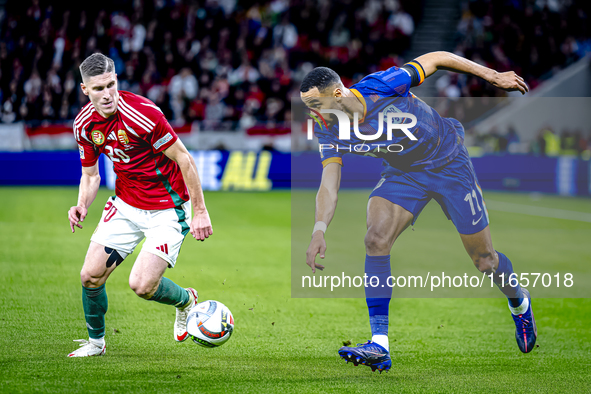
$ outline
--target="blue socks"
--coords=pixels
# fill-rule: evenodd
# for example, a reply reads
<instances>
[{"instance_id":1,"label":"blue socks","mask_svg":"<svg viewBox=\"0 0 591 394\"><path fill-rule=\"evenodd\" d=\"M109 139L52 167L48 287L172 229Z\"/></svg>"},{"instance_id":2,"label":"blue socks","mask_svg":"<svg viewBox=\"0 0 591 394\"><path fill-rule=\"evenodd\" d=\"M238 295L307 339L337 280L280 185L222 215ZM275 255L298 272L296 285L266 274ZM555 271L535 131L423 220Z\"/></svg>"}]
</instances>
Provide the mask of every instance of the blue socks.
<instances>
[{"instance_id":1,"label":"blue socks","mask_svg":"<svg viewBox=\"0 0 591 394\"><path fill-rule=\"evenodd\" d=\"M390 255L382 256L370 256L366 255L365 264L365 272L367 276L367 285L365 288L366 302L368 306L372 336L379 335L388 335L389 311L389 305L392 294L392 288L387 285L387 278L391 275L390 260ZM374 276L379 279L379 284L376 279L370 280ZM373 288L372 284L377 286Z\"/></svg>"},{"instance_id":2,"label":"blue socks","mask_svg":"<svg viewBox=\"0 0 591 394\"><path fill-rule=\"evenodd\" d=\"M388 349L388 344L387 340L389 320L389 305L392 294L392 288L387 285L387 278L391 276L390 255L382 256L372 256L366 255L365 264L365 271L367 278L365 289L366 301L368 307L370 324L372 333L373 341L378 343L384 341L382 345ZM497 252L499 260L498 267L493 278L494 282L508 299L510 307L514 308L521 306L524 300L524 296L520 286L513 287L509 285L510 275L514 273L511 262L503 253Z\"/></svg>"},{"instance_id":3,"label":"blue socks","mask_svg":"<svg viewBox=\"0 0 591 394\"><path fill-rule=\"evenodd\" d=\"M495 273L493 281L506 296L507 296L510 306L516 308L522 304L524 296L520 286L512 287L509 283L510 275L514 273L511 261L502 253L497 251L499 260L498 267Z\"/></svg>"}]
</instances>

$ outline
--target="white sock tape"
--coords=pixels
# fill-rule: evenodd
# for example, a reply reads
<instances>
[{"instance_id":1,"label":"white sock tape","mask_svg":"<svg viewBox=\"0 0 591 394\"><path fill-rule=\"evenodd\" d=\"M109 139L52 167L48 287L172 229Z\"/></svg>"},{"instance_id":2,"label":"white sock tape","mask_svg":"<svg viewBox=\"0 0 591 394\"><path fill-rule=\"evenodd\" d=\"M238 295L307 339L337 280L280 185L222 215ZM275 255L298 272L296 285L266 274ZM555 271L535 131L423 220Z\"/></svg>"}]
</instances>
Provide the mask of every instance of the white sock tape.
<instances>
[{"instance_id":1,"label":"white sock tape","mask_svg":"<svg viewBox=\"0 0 591 394\"><path fill-rule=\"evenodd\" d=\"M516 307L511 307L509 304L509 308L514 316L515 315L523 314L528 310L529 306L529 300L528 298L524 298L522 303L520 306Z\"/></svg>"},{"instance_id":2,"label":"white sock tape","mask_svg":"<svg viewBox=\"0 0 591 394\"><path fill-rule=\"evenodd\" d=\"M318 221L317 223L316 221L313 231L313 235L316 231L320 231L319 230L325 233L327 229L327 225L326 223L322 221Z\"/></svg>"}]
</instances>

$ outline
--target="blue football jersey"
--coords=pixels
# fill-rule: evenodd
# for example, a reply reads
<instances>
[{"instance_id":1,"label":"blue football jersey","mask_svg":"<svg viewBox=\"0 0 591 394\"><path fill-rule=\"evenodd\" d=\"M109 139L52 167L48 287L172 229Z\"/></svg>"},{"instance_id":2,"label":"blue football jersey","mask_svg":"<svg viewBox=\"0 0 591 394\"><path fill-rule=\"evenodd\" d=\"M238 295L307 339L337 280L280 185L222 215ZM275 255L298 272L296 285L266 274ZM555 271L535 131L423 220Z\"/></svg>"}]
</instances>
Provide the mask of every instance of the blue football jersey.
<instances>
[{"instance_id":1,"label":"blue football jersey","mask_svg":"<svg viewBox=\"0 0 591 394\"><path fill-rule=\"evenodd\" d=\"M438 168L448 163L457 156L463 143L464 131L460 122L454 119L441 117L435 110L410 92L411 74L403 68L393 67L387 70L370 74L349 88L361 102L364 109L363 119L359 120L358 131L363 135L375 135L381 126L383 131L382 136L374 141L366 141L356 136L352 127L349 140L339 140L338 123L327 128L319 122L314 127L314 131L322 147L321 158L324 166L333 162L342 164L342 155L349 153L382 158L385 164L402 171L417 171ZM387 129L386 120L389 113L409 113L415 116L417 121L415 126L408 129L417 140L412 140L403 131L395 129L392 134L391 139L387 139ZM409 123L411 118L393 117L393 123ZM418 73L419 83L425 79L421 68ZM416 69L420 67L411 62L407 64ZM379 117L379 112L383 112L383 118Z\"/></svg>"}]
</instances>

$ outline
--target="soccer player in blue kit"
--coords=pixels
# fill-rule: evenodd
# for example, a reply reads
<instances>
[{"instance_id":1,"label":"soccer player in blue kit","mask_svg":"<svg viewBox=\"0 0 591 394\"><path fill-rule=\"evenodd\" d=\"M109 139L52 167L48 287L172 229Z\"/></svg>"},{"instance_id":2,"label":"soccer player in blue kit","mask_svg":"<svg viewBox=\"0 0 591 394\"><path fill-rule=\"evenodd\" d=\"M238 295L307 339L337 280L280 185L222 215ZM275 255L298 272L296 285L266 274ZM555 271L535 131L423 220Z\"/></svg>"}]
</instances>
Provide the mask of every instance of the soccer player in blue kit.
<instances>
[{"instance_id":1,"label":"soccer player in blue kit","mask_svg":"<svg viewBox=\"0 0 591 394\"><path fill-rule=\"evenodd\" d=\"M508 257L493 248L489 227L488 215L473 167L464 144L464 129L456 119L442 117L432 108L412 94L409 89L420 84L439 69L475 75L503 90L527 93L528 87L522 78L512 71L501 73L448 52L432 52L421 56L399 68L395 67L371 74L349 88L344 87L338 74L329 68L319 67L308 73L301 84L300 95L307 107L319 114L324 110L341 110L353 121L355 112L360 115L358 131L364 136L373 135L381 127L378 113L392 111L411 114L417 119L416 126L409 130L416 141L399 132L388 142L403 145L402 152L392 152L379 148L352 150L353 154L368 155L384 159L384 168L381 179L369 197L367 209L367 221L365 271L367 277L375 276L384 284L390 275L390 251L396 239L418 216L432 197L438 202L459 233L464 246L477 269L492 276L494 282L506 296L516 328L516 339L520 350L525 353L530 352L536 343L537 333L529 292L525 288L509 286L509 277L514 271ZM342 156L350 150L335 148L347 143L353 146L367 142L354 133L348 141L339 140L338 122L329 122L323 127L315 127L315 133L322 147L321 154L323 166L322 179L316 199L316 222L307 254L307 263L313 270L325 268L315 261L318 254L324 259L326 248L324 234L333 217L336 207L341 175ZM391 286L366 286L365 291L372 334L371 340L356 347L343 347L338 351L341 357L356 364L362 364L381 371L390 369L392 363L389 352L388 329L389 304L392 293Z\"/></svg>"}]
</instances>

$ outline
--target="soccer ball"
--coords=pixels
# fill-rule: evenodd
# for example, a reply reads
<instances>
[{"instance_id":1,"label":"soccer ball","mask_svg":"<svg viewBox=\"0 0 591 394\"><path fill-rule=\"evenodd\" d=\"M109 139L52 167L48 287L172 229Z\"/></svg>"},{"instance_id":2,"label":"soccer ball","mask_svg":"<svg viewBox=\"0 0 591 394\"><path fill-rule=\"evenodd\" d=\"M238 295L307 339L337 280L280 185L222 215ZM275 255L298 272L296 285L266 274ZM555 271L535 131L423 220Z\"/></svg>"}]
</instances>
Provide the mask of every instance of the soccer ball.
<instances>
[{"instance_id":1,"label":"soccer ball","mask_svg":"<svg viewBox=\"0 0 591 394\"><path fill-rule=\"evenodd\" d=\"M206 347L216 347L221 345L228 341L234 329L234 320L231 312L225 305L217 301L210 300L200 303L193 307L190 311L187 318L187 331L193 341L199 345Z\"/></svg>"}]
</instances>

